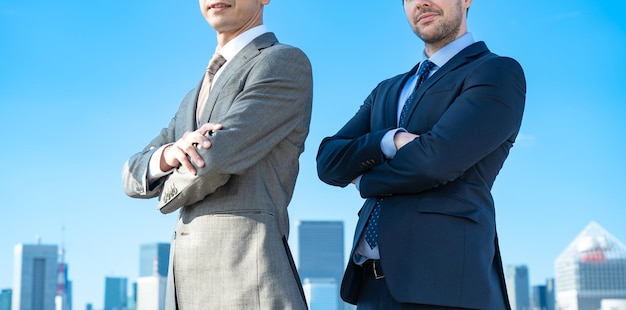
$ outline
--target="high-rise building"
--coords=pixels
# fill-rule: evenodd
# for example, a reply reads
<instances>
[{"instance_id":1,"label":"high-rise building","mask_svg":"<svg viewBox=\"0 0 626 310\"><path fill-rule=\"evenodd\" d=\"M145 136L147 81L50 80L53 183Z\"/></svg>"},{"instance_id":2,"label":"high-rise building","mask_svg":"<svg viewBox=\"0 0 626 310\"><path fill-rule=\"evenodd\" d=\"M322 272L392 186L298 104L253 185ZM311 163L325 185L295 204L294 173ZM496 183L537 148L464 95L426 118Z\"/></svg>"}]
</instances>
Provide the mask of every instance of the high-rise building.
<instances>
[{"instance_id":1,"label":"high-rise building","mask_svg":"<svg viewBox=\"0 0 626 310\"><path fill-rule=\"evenodd\" d=\"M564 310L595 310L602 308L602 300L613 300L626 299L626 246L597 223L592 221L584 229L555 261L555 280L557 309Z\"/></svg>"},{"instance_id":2,"label":"high-rise building","mask_svg":"<svg viewBox=\"0 0 626 310\"><path fill-rule=\"evenodd\" d=\"M104 310L125 310L127 307L128 290L127 285L127 278L119 277L105 277L105 289Z\"/></svg>"},{"instance_id":3,"label":"high-rise building","mask_svg":"<svg viewBox=\"0 0 626 310\"><path fill-rule=\"evenodd\" d=\"M547 290L545 285L536 285L531 287L531 309L534 310L547 310Z\"/></svg>"},{"instance_id":4,"label":"high-rise building","mask_svg":"<svg viewBox=\"0 0 626 310\"><path fill-rule=\"evenodd\" d=\"M505 278L509 300L510 300L512 310L530 310L529 279L528 268L524 265L512 265L507 267L505 274Z\"/></svg>"},{"instance_id":5,"label":"high-rise building","mask_svg":"<svg viewBox=\"0 0 626 310\"><path fill-rule=\"evenodd\" d=\"M155 260L157 263L157 271L160 276L167 277L170 251L170 243L150 243L148 244L141 244L140 250L139 277L153 276L155 268Z\"/></svg>"},{"instance_id":6,"label":"high-rise building","mask_svg":"<svg viewBox=\"0 0 626 310\"><path fill-rule=\"evenodd\" d=\"M170 243L152 243L146 244L140 246L140 274L137 283L137 299L136 308L139 310L164 310L169 259Z\"/></svg>"},{"instance_id":7,"label":"high-rise building","mask_svg":"<svg viewBox=\"0 0 626 310\"><path fill-rule=\"evenodd\" d=\"M130 294L128 298L128 309L131 310L136 310L137 308L137 282L133 282L131 285L131 290Z\"/></svg>"},{"instance_id":8,"label":"high-rise building","mask_svg":"<svg viewBox=\"0 0 626 310\"><path fill-rule=\"evenodd\" d=\"M165 294L167 282L167 278L159 275L155 275L148 277L140 277L137 281L137 297L136 310L165 310Z\"/></svg>"},{"instance_id":9,"label":"high-rise building","mask_svg":"<svg viewBox=\"0 0 626 310\"><path fill-rule=\"evenodd\" d=\"M2 289L0 292L0 310L11 310L12 294L12 290L10 289Z\"/></svg>"},{"instance_id":10,"label":"high-rise building","mask_svg":"<svg viewBox=\"0 0 626 310\"><path fill-rule=\"evenodd\" d=\"M336 284L333 299L337 305L337 309L343 309L344 304L339 295L339 285L341 282L345 265L344 256L344 229L342 221L300 221L298 225L298 270L302 283L308 278L311 283L315 283L317 279L334 279Z\"/></svg>"},{"instance_id":11,"label":"high-rise building","mask_svg":"<svg viewBox=\"0 0 626 310\"><path fill-rule=\"evenodd\" d=\"M556 308L555 293L555 280L554 278L550 278L546 280L546 310L555 310Z\"/></svg>"},{"instance_id":12,"label":"high-rise building","mask_svg":"<svg viewBox=\"0 0 626 310\"><path fill-rule=\"evenodd\" d=\"M308 309L315 310L338 310L338 304L336 301L336 296L338 288L338 284L334 278L304 278L303 288L307 302Z\"/></svg>"},{"instance_id":13,"label":"high-rise building","mask_svg":"<svg viewBox=\"0 0 626 310\"><path fill-rule=\"evenodd\" d=\"M136 310L165 310L165 297L167 281L167 277L159 274L159 260L155 256L153 264L153 274L150 276L143 276L138 278L136 288Z\"/></svg>"},{"instance_id":14,"label":"high-rise building","mask_svg":"<svg viewBox=\"0 0 626 310\"><path fill-rule=\"evenodd\" d=\"M14 278L12 298L12 310L55 310L55 300L57 285L58 257L56 245L42 245L38 239L37 244L19 244L14 247Z\"/></svg>"},{"instance_id":15,"label":"high-rise building","mask_svg":"<svg viewBox=\"0 0 626 310\"><path fill-rule=\"evenodd\" d=\"M546 280L546 285L536 285L531 288L531 310L555 310L555 300L554 279L550 278Z\"/></svg>"}]
</instances>

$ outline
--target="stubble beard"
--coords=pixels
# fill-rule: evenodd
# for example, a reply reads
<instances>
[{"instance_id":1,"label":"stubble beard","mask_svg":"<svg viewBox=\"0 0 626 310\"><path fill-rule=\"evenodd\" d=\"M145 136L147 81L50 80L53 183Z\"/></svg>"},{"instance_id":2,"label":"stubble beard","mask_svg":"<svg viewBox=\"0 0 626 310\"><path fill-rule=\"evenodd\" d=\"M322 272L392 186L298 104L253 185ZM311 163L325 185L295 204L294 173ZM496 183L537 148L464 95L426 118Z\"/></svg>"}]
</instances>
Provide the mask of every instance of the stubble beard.
<instances>
[{"instance_id":1,"label":"stubble beard","mask_svg":"<svg viewBox=\"0 0 626 310\"><path fill-rule=\"evenodd\" d=\"M431 32L424 31L417 26L417 21L414 21L414 33L423 41L427 44L431 44L444 45L455 40L460 30L462 21L462 9L459 5L455 10L451 12L451 18L444 18L438 25L430 26L435 30Z\"/></svg>"}]
</instances>

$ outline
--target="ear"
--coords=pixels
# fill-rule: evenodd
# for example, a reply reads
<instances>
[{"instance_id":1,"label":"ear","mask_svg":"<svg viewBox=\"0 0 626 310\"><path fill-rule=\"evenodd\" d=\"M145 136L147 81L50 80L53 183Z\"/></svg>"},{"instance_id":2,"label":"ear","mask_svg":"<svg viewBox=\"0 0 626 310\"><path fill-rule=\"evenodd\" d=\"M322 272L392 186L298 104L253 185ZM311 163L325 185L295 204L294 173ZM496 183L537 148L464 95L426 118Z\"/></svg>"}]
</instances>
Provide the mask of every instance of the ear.
<instances>
[{"instance_id":1,"label":"ear","mask_svg":"<svg viewBox=\"0 0 626 310\"><path fill-rule=\"evenodd\" d=\"M261 4L266 5L268 5L270 2L270 0L261 0Z\"/></svg>"}]
</instances>

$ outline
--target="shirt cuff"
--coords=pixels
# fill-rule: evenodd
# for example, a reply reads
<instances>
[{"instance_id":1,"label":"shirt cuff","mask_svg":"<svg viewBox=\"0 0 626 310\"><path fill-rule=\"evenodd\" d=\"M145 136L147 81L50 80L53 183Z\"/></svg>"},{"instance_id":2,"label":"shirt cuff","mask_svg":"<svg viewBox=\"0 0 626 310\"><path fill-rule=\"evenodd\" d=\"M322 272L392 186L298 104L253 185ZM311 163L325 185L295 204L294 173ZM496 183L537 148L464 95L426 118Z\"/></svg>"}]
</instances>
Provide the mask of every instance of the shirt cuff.
<instances>
[{"instance_id":1,"label":"shirt cuff","mask_svg":"<svg viewBox=\"0 0 626 310\"><path fill-rule=\"evenodd\" d=\"M160 161L164 148L172 144L168 144L162 146L153 153L150 159L148 167L147 176L149 182L152 182L164 176L171 174L173 172L173 168L165 172L160 170Z\"/></svg>"},{"instance_id":2,"label":"shirt cuff","mask_svg":"<svg viewBox=\"0 0 626 310\"><path fill-rule=\"evenodd\" d=\"M397 128L387 132L383 137L380 143L381 149L383 153L387 159L392 159L395 155L397 150L395 146L394 139L395 134L398 132L407 132L407 130L403 128Z\"/></svg>"}]
</instances>

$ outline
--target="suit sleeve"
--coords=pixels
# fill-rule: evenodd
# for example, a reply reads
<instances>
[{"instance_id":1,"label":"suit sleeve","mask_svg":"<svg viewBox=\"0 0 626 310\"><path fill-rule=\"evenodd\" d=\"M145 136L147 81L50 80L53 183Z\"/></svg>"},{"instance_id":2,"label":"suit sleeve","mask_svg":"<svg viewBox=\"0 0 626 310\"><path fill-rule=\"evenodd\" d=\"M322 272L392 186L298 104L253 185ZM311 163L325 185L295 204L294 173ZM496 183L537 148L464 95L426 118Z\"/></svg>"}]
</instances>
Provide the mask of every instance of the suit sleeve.
<instances>
[{"instance_id":1,"label":"suit sleeve","mask_svg":"<svg viewBox=\"0 0 626 310\"><path fill-rule=\"evenodd\" d=\"M351 183L354 179L361 175L376 165L380 165L384 162L385 158L380 145L382 138L386 132L392 128L371 132L370 120L372 116L372 105L375 99L379 85L368 97L355 115L334 136L323 139L321 143L316 157L318 176L322 181L330 185L344 187Z\"/></svg>"},{"instance_id":2,"label":"suit sleeve","mask_svg":"<svg viewBox=\"0 0 626 310\"><path fill-rule=\"evenodd\" d=\"M250 167L264 157L303 122L307 122L306 129L310 120L312 96L312 76L310 63L306 55L298 49L282 45L278 45L263 50L258 60L252 67L244 83L243 90L234 98L227 116L219 121L224 128L216 132L215 136L210 137L212 144L211 148L198 150L206 165L198 170L197 176L190 175L184 168L179 167L168 177L164 185L166 191L177 184L184 187L176 189L173 196L163 198L158 202L162 212L170 212L182 206L196 203L226 183L232 175L242 174Z\"/></svg>"},{"instance_id":3,"label":"suit sleeve","mask_svg":"<svg viewBox=\"0 0 626 310\"><path fill-rule=\"evenodd\" d=\"M172 143L176 141L175 133L176 123L179 114L185 111L187 105L193 98L195 92L192 90L186 95L181 104L178 111L171 121L168 127L161 130L160 134L156 137L140 152L133 155L124 163L122 171L122 181L123 191L129 196L135 198L152 198L158 196L162 190L164 177L151 183L148 180L147 174L150 158L158 148L165 144Z\"/></svg>"},{"instance_id":4,"label":"suit sleeve","mask_svg":"<svg viewBox=\"0 0 626 310\"><path fill-rule=\"evenodd\" d=\"M444 185L457 179L466 171L499 148L503 148L507 154L520 128L524 107L526 87L523 71L517 62L509 58L495 57L481 63L465 78L461 91L430 130L399 150L394 158L372 168L363 175L360 185L361 196L366 197L393 194L415 194Z\"/></svg>"}]
</instances>

